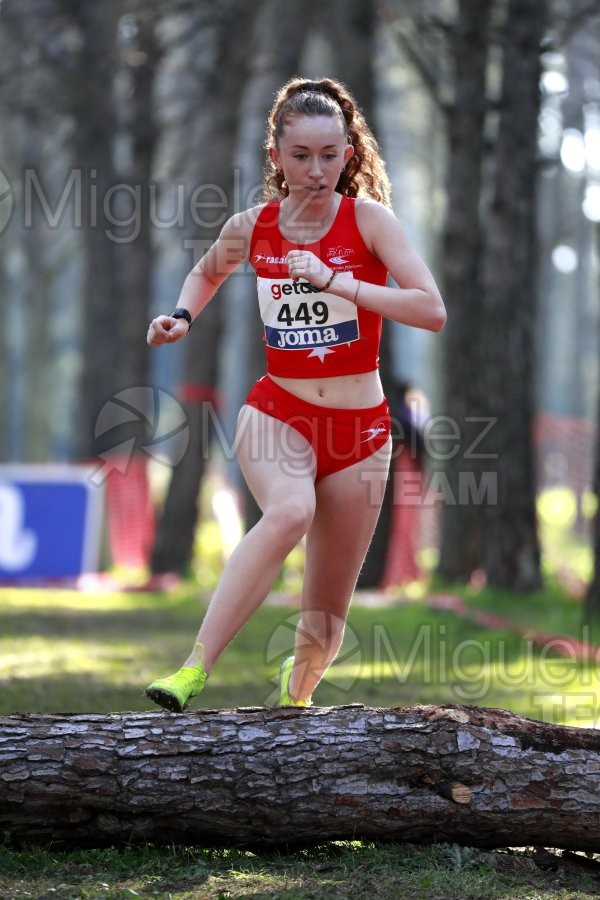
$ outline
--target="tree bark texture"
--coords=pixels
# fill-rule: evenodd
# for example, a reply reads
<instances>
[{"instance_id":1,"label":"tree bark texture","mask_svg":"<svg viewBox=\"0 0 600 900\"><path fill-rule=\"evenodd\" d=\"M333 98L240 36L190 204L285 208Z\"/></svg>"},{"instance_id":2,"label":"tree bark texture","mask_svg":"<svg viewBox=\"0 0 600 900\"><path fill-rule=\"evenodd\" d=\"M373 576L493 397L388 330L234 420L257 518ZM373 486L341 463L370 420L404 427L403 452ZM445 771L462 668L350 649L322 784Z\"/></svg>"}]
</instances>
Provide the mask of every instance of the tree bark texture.
<instances>
[{"instance_id":1,"label":"tree bark texture","mask_svg":"<svg viewBox=\"0 0 600 900\"><path fill-rule=\"evenodd\" d=\"M342 839L424 842L447 841L482 847L535 845L593 851L600 850L600 734L594 730L545 724L500 710L460 706L425 706L397 709L374 709L357 705L303 710L295 708L200 710L177 716L160 712L101 715L13 715L0 718L0 829L17 842L31 840L84 846L153 841L270 846Z\"/></svg>"}]
</instances>

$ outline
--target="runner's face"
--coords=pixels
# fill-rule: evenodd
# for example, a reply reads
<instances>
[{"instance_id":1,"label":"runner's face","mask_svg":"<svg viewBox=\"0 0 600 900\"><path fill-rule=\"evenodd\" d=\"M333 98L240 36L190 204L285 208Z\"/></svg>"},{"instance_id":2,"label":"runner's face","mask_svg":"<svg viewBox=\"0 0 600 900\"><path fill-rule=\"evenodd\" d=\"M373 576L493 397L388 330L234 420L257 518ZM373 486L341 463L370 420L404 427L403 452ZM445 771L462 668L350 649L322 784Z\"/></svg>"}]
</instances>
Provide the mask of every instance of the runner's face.
<instances>
[{"instance_id":1,"label":"runner's face","mask_svg":"<svg viewBox=\"0 0 600 900\"><path fill-rule=\"evenodd\" d=\"M338 116L313 116L300 115L291 117L285 125L277 148L272 148L270 152L271 158L277 167L282 169L291 194L303 199L317 200L330 197L336 186L343 168L352 155L354 149L348 143L342 122Z\"/></svg>"}]
</instances>

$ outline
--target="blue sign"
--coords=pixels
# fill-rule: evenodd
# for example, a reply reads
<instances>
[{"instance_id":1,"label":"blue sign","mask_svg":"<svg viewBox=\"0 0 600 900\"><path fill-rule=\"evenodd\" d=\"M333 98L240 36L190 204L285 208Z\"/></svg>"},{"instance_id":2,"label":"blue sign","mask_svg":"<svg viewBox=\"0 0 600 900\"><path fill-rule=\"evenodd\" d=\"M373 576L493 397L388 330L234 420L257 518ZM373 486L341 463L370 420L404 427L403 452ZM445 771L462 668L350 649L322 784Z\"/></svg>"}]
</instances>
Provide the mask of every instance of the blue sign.
<instances>
[{"instance_id":1,"label":"blue sign","mask_svg":"<svg viewBox=\"0 0 600 900\"><path fill-rule=\"evenodd\" d=\"M0 581L31 581L66 578L97 570L99 560L103 502L103 491L90 483L89 479L93 471L92 467L64 466L8 466L0 466Z\"/></svg>"}]
</instances>

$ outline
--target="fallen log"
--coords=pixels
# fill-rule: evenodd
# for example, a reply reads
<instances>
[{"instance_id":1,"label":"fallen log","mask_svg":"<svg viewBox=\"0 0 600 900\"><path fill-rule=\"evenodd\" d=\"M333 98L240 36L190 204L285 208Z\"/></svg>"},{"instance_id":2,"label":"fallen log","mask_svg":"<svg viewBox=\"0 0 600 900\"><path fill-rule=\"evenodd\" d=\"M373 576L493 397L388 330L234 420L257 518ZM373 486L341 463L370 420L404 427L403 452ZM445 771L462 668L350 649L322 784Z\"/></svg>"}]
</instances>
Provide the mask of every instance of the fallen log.
<instances>
[{"instance_id":1,"label":"fallen log","mask_svg":"<svg viewBox=\"0 0 600 900\"><path fill-rule=\"evenodd\" d=\"M248 708L229 710L198 710L179 715L158 712L99 715L13 715L0 717L0 829L17 841L39 841L85 846L138 842L184 842L255 846L308 843L332 839L356 839L421 842L447 841L480 847L537 846L600 851L600 732L546 724L500 710L458 706L426 706L381 710L356 705L328 708Z\"/></svg>"}]
</instances>

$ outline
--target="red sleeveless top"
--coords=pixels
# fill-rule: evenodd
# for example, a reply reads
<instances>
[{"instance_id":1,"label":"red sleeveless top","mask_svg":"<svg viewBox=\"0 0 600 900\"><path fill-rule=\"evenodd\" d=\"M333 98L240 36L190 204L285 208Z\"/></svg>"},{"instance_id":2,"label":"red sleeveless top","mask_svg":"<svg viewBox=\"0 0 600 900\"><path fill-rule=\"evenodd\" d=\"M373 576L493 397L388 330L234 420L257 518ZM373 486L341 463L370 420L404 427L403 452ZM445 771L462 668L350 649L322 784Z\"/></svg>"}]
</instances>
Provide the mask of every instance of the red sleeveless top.
<instances>
[{"instance_id":1,"label":"red sleeveless top","mask_svg":"<svg viewBox=\"0 0 600 900\"><path fill-rule=\"evenodd\" d=\"M355 200L343 196L335 219L328 233L318 242L300 245L286 240L279 230L279 201L269 202L262 210L254 227L250 247L250 262L256 272L259 304L264 327L268 373L279 377L308 378L355 374L375 370L378 366L382 319L379 314L355 306L352 302L325 292L319 292L306 281L295 281L289 276L285 258L290 249L304 249L313 253L335 272L351 272L355 279L385 286L388 273L383 263L368 250L360 233L355 218Z\"/></svg>"}]
</instances>

